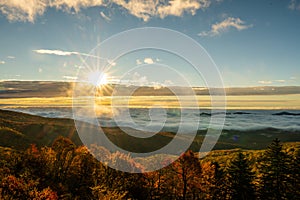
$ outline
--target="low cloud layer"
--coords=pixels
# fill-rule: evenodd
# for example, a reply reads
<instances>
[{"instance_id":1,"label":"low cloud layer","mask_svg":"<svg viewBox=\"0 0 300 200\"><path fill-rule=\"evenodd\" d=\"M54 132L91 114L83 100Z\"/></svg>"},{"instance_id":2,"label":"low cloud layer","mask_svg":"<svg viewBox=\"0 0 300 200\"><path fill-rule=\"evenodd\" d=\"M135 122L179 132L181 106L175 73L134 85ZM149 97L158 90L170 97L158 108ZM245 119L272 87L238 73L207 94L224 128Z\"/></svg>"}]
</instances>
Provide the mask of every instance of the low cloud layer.
<instances>
[{"instance_id":1,"label":"low cloud layer","mask_svg":"<svg viewBox=\"0 0 300 200\"><path fill-rule=\"evenodd\" d=\"M197 10L206 8L210 6L212 0L157 0L153 1L137 0L67 0L0 0L0 12L7 17L8 21L23 21L34 22L37 17L43 15L48 8L54 8L68 12L72 10L78 12L82 9L98 6L101 7L106 7L116 5L125 10L130 14L147 22L151 17L158 17L163 18L167 16L176 16L180 17L185 13L195 15ZM104 19L109 20L111 19L102 12L100 14Z\"/></svg>"},{"instance_id":2,"label":"low cloud layer","mask_svg":"<svg viewBox=\"0 0 300 200\"><path fill-rule=\"evenodd\" d=\"M229 17L224 20L218 23L216 23L211 26L211 30L207 31L202 31L204 32L199 33L199 36L209 36L211 37L220 35L225 32L226 32L230 29L233 28L239 31L247 29L252 27L254 25L248 25L242 20L239 18Z\"/></svg>"}]
</instances>

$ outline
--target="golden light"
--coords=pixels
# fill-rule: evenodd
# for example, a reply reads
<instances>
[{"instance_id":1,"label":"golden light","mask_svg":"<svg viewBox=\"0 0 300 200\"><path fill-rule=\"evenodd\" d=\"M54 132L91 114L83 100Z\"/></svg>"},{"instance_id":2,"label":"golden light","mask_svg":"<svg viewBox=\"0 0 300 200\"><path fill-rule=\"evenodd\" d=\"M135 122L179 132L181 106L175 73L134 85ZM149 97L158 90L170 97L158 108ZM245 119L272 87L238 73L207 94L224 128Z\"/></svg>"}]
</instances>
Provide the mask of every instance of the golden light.
<instances>
[{"instance_id":1,"label":"golden light","mask_svg":"<svg viewBox=\"0 0 300 200\"><path fill-rule=\"evenodd\" d=\"M90 72L88 75L88 79L89 83L90 83L95 86L98 87L104 85L108 83L108 79L107 74L106 74L103 72L97 70L97 71Z\"/></svg>"}]
</instances>

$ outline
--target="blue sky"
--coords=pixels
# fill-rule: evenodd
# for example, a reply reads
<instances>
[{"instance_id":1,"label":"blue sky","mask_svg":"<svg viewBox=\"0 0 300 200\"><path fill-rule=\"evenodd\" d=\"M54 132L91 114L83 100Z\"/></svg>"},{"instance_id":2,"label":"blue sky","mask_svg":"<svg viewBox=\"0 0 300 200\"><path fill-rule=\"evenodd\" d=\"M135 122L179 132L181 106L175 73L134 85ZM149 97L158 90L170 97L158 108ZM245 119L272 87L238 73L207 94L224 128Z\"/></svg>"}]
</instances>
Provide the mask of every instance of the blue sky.
<instances>
[{"instance_id":1,"label":"blue sky","mask_svg":"<svg viewBox=\"0 0 300 200\"><path fill-rule=\"evenodd\" d=\"M204 47L213 59L220 71L226 86L231 87L235 86L300 85L300 1L292 0L255 0L251 1L229 0L167 0L163 1L121 0L106 1L102 0L1 0L0 7L0 80L70 80L75 76L82 63L80 58L87 54L100 42L115 34L129 29L148 26L167 28L181 32L195 40ZM133 53L125 58L116 61L114 68L114 75L112 79L122 75L121 72L140 63L147 64L167 64L183 71L185 76L195 85L199 83L188 65L165 53L146 51Z\"/></svg>"}]
</instances>

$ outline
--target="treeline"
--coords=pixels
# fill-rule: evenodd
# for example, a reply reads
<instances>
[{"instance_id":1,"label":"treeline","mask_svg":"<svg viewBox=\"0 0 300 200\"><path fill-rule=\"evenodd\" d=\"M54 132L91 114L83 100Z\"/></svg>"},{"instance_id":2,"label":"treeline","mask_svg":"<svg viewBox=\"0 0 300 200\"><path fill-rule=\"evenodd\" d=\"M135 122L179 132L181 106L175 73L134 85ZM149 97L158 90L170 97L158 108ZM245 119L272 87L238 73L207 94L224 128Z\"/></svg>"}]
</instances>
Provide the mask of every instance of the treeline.
<instances>
[{"instance_id":1,"label":"treeline","mask_svg":"<svg viewBox=\"0 0 300 200\"><path fill-rule=\"evenodd\" d=\"M2 149L0 164L0 199L43 199L47 200L62 199L96 199L107 200L130 199L172 199L185 200L208 199L234 199L238 200L249 199L300 199L300 148L283 148L279 140L274 140L264 152L250 155L247 151L237 153L229 159L225 156L222 164L218 161L204 159L200 161L194 152L188 151L172 164L155 172L134 174L117 171L97 161L88 151L85 147L77 147L69 140L65 138L58 138L51 147L38 148L33 145L23 153L10 149ZM120 164L143 171L144 167L137 163L130 156L117 152L112 154L102 147L93 146L98 154L107 158L117 165Z\"/></svg>"}]
</instances>

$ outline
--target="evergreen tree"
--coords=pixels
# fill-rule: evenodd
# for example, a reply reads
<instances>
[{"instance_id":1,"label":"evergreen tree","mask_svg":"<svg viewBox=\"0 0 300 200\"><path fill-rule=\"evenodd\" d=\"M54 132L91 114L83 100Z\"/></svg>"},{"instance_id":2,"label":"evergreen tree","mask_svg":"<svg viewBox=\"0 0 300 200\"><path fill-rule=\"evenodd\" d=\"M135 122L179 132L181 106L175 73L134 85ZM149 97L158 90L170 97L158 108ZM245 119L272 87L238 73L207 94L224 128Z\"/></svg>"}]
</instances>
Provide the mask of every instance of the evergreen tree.
<instances>
[{"instance_id":1,"label":"evergreen tree","mask_svg":"<svg viewBox=\"0 0 300 200\"><path fill-rule=\"evenodd\" d=\"M254 178L254 174L252 173L250 168L248 162L247 158L241 153L239 153L235 159L231 161L229 166L227 170L227 187L228 193L227 197L228 199L239 200L250 200L254 199L255 193L254 186L252 183Z\"/></svg>"},{"instance_id":2,"label":"evergreen tree","mask_svg":"<svg viewBox=\"0 0 300 200\"><path fill-rule=\"evenodd\" d=\"M288 167L287 161L288 156L283 150L279 140L276 138L268 147L265 153L264 160L261 166L261 172L262 174L259 195L261 199L287 199L288 195L289 187L287 186L288 178L288 170L287 165Z\"/></svg>"}]
</instances>

